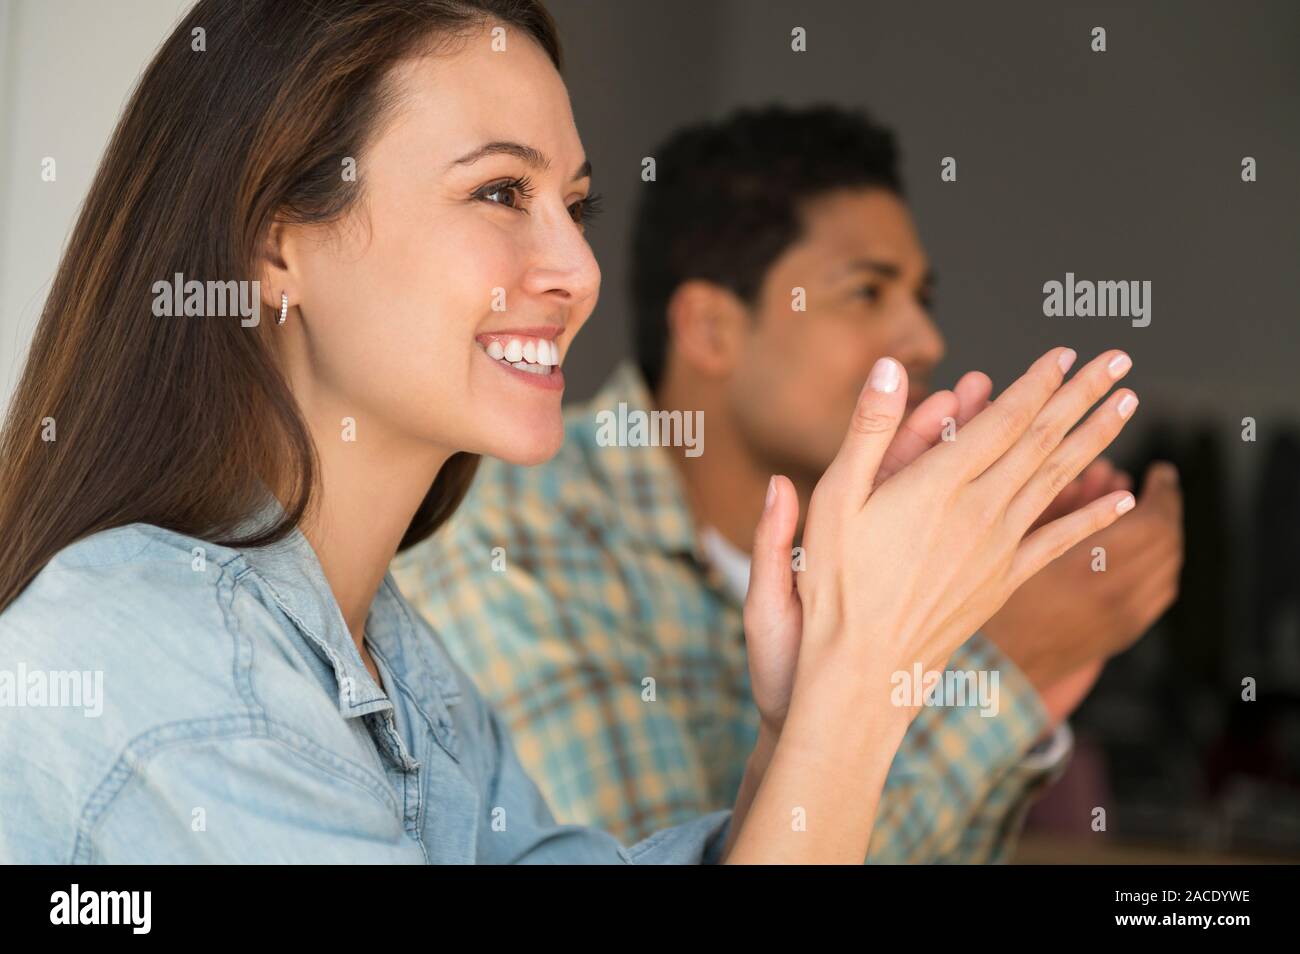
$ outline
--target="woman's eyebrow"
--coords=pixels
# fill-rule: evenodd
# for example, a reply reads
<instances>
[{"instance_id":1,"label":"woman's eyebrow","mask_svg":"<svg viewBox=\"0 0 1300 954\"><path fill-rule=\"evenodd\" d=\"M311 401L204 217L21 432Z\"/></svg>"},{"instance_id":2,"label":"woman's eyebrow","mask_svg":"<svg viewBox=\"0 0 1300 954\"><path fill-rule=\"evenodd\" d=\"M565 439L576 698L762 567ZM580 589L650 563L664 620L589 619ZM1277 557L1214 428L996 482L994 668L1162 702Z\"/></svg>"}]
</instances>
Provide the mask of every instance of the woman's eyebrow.
<instances>
[{"instance_id":1,"label":"woman's eyebrow","mask_svg":"<svg viewBox=\"0 0 1300 954\"><path fill-rule=\"evenodd\" d=\"M513 141L492 141L481 146L450 163L451 166L472 164L483 158L494 155L509 155L519 159L534 168L545 170L550 168L550 160L540 151L533 147ZM585 160L571 178L575 180L590 176L592 168L589 160Z\"/></svg>"}]
</instances>

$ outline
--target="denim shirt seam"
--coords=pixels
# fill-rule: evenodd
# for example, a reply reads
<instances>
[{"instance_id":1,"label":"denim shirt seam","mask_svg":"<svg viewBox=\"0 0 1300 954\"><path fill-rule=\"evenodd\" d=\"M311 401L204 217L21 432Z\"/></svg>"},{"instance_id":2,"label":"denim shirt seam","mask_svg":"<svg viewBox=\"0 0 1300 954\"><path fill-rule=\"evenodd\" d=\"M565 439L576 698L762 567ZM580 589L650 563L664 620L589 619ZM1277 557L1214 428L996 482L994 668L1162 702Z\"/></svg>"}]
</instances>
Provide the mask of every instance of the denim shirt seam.
<instances>
[{"instance_id":1,"label":"denim shirt seam","mask_svg":"<svg viewBox=\"0 0 1300 954\"><path fill-rule=\"evenodd\" d=\"M220 716L181 720L156 726L130 740L82 808L72 859L90 858L93 830L134 775L137 767L159 752L173 746L222 739L268 738L280 743L310 763L369 792L396 814L401 815L389 785L368 769L325 748L302 733L269 715L254 691L252 679L253 645L243 634L233 604L235 586L252 570L237 553L228 561L217 563L220 573L213 584L216 589L216 601L233 646L231 678L245 710Z\"/></svg>"},{"instance_id":2,"label":"denim shirt seam","mask_svg":"<svg viewBox=\"0 0 1300 954\"><path fill-rule=\"evenodd\" d=\"M253 652L252 642L243 634L238 617L233 608L235 589L246 574L253 571L246 566L230 575L223 564L223 576L218 582L218 603L226 623L227 631L233 641L232 679L236 690L245 705L265 715L265 709L254 691L252 678ZM242 563L242 557L236 557L231 564Z\"/></svg>"},{"instance_id":3,"label":"denim shirt seam","mask_svg":"<svg viewBox=\"0 0 1300 954\"><path fill-rule=\"evenodd\" d=\"M445 753L458 765L461 761L461 753L455 737L454 723L444 706L437 717L431 714L403 676L399 674L387 656L377 647L371 646L369 651L384 662L394 683L395 691L403 694L410 706L420 715L434 740ZM411 756L414 760L417 753L411 752Z\"/></svg>"},{"instance_id":4,"label":"denim shirt seam","mask_svg":"<svg viewBox=\"0 0 1300 954\"><path fill-rule=\"evenodd\" d=\"M430 667L432 680L440 695L443 711L461 703L463 695L457 673L441 655L440 647L436 650L433 646L423 645L418 648L424 662ZM381 585L397 608L406 631L404 635L416 645L426 636L421 631L421 622L428 626L427 622L420 618L390 577L386 576ZM437 639L436 632L432 638Z\"/></svg>"},{"instance_id":5,"label":"denim shirt seam","mask_svg":"<svg viewBox=\"0 0 1300 954\"><path fill-rule=\"evenodd\" d=\"M242 565L235 576L235 585L248 576L252 575L260 586L264 586L272 596L280 611L303 633L308 635L312 643L319 647L325 654L330 665L336 675L347 668L345 663L336 650L317 635L314 631L283 596L272 581L255 567L248 563L240 553L232 562ZM369 705L373 700L356 701L351 684L345 688L340 684L339 689L346 697L346 708L351 712ZM343 676L343 682L352 683L351 677ZM247 689L251 694L251 686Z\"/></svg>"},{"instance_id":6,"label":"denim shirt seam","mask_svg":"<svg viewBox=\"0 0 1300 954\"><path fill-rule=\"evenodd\" d=\"M236 641L236 685L247 703L265 714L265 709L258 700L251 676L254 652L251 642L242 638L238 617L233 611L233 589L247 576L251 575L259 582L269 587L276 596L282 609L297 623L302 624L280 599L274 585L239 555L234 562L239 565L228 595L222 605L227 614L230 629ZM410 775L403 774L402 806L398 805L390 783L381 782L383 799L401 819L404 830L419 844L426 864L431 863L428 850L419 834L422 829L424 810L419 763L415 762L415 769L403 766ZM417 801L415 827L408 826L405 791L411 785L415 786ZM391 727L386 727L386 731L400 744L400 739ZM336 663L333 650L318 640ZM393 711L390 707L386 718L391 723ZM349 701L353 709L357 707L349 692ZM322 750L325 756L337 759L332 753ZM246 643L246 655L241 655L239 651ZM240 670L239 662L246 659L247 664ZM424 717L429 718L421 707L416 706ZM309 740L303 739L307 744L315 746ZM368 771L353 763L361 771Z\"/></svg>"},{"instance_id":7,"label":"denim shirt seam","mask_svg":"<svg viewBox=\"0 0 1300 954\"><path fill-rule=\"evenodd\" d=\"M306 735L271 717L257 695L252 677L255 651L251 640L243 634L238 616L233 609L234 590L246 576L252 575L261 583L271 584L248 563L240 553L230 561L234 573L233 580L228 573L221 579L222 597L219 602L227 620L227 625L235 644L234 678L236 687L244 703L259 714L271 728L278 727L287 737L280 740L291 748L296 745L304 758L308 758L307 749L319 753L324 769L338 773L349 765L364 777L368 776L368 784L372 784L391 808L404 816L404 809L399 808L389 783L361 764L342 758L314 742Z\"/></svg>"},{"instance_id":8,"label":"denim shirt seam","mask_svg":"<svg viewBox=\"0 0 1300 954\"><path fill-rule=\"evenodd\" d=\"M619 845L620 853L629 863L638 864L637 859L652 851L674 834L673 829L667 828L653 833L647 838L642 840L631 846Z\"/></svg>"},{"instance_id":9,"label":"denim shirt seam","mask_svg":"<svg viewBox=\"0 0 1300 954\"><path fill-rule=\"evenodd\" d=\"M264 739L277 742L309 764L368 793L400 818L401 813L387 784L363 766L340 756L310 740L288 725L253 709L216 716L176 721L156 726L133 739L126 745L112 767L86 801L78 823L71 863L93 862L93 833L114 802L141 768L155 755L182 746L221 740L234 741Z\"/></svg>"},{"instance_id":10,"label":"denim shirt seam","mask_svg":"<svg viewBox=\"0 0 1300 954\"><path fill-rule=\"evenodd\" d=\"M111 558L103 558L95 560L87 560L79 558L72 565L79 568L99 568L129 564L140 556L158 540L146 531L134 530L139 538L137 548L114 554ZM136 524L126 524L110 528L106 532L120 531L124 529L135 529ZM82 540L90 538L83 536Z\"/></svg>"}]
</instances>

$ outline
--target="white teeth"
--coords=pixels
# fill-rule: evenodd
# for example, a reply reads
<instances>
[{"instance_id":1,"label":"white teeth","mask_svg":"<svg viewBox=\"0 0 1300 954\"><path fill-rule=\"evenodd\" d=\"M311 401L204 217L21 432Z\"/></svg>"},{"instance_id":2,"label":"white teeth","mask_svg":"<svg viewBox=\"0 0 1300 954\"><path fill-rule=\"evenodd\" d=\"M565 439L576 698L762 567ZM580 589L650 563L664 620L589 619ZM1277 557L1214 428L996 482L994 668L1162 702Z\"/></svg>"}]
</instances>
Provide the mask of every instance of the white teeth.
<instances>
[{"instance_id":1,"label":"white teeth","mask_svg":"<svg viewBox=\"0 0 1300 954\"><path fill-rule=\"evenodd\" d=\"M484 347L488 356L521 369L535 371L539 373L548 373L552 367L557 367L560 363L560 354L558 345L554 341L540 338L530 338L526 339L512 338L503 343L503 339L494 338Z\"/></svg>"}]
</instances>

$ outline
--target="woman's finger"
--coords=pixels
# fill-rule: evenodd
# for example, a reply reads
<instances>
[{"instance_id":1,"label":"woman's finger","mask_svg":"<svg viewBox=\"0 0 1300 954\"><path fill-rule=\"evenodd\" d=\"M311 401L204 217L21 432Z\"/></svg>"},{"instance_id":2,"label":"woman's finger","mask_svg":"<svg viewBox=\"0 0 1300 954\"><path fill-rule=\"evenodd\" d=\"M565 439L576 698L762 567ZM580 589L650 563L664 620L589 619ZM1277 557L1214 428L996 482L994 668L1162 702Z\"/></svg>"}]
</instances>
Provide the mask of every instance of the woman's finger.
<instances>
[{"instance_id":1,"label":"woman's finger","mask_svg":"<svg viewBox=\"0 0 1300 954\"><path fill-rule=\"evenodd\" d=\"M983 372L971 371L961 377L952 391L939 391L929 397L918 406L903 424L877 472L877 485L913 461L937 443L950 423L962 427L987 406L992 389L991 379Z\"/></svg>"},{"instance_id":2,"label":"woman's finger","mask_svg":"<svg viewBox=\"0 0 1300 954\"><path fill-rule=\"evenodd\" d=\"M1080 503L1086 503L1096 499L1105 493L1115 489L1128 489L1113 486L1115 471L1114 465L1105 457L1099 457L1088 465L1075 483L1081 487L1081 498Z\"/></svg>"},{"instance_id":3,"label":"woman's finger","mask_svg":"<svg viewBox=\"0 0 1300 954\"><path fill-rule=\"evenodd\" d=\"M770 481L763 511L756 528L752 550L749 585L743 611L746 632L751 639L782 625L786 614L795 602L791 553L798 520L799 507L797 494L790 480L783 476L773 476Z\"/></svg>"},{"instance_id":4,"label":"woman's finger","mask_svg":"<svg viewBox=\"0 0 1300 954\"><path fill-rule=\"evenodd\" d=\"M850 512L855 512L864 504L874 487L876 473L900 425L905 408L908 383L907 374L901 363L891 357L882 357L875 364L859 396L843 444L815 489L815 499L835 499Z\"/></svg>"},{"instance_id":5,"label":"woman's finger","mask_svg":"<svg viewBox=\"0 0 1300 954\"><path fill-rule=\"evenodd\" d=\"M971 371L961 377L953 390L957 397L959 406L956 422L959 427L964 426L988 405L992 392L992 383L988 375L978 371Z\"/></svg>"},{"instance_id":6,"label":"woman's finger","mask_svg":"<svg viewBox=\"0 0 1300 954\"><path fill-rule=\"evenodd\" d=\"M1104 458L1099 458L1090 464L1079 477L1069 483L1034 521L1031 530L1043 525L1098 498L1104 494L1116 490L1129 488L1115 483L1113 465Z\"/></svg>"},{"instance_id":7,"label":"woman's finger","mask_svg":"<svg viewBox=\"0 0 1300 954\"><path fill-rule=\"evenodd\" d=\"M980 479L1005 491L1005 499L1011 499L1040 468L1074 426L1131 367L1132 361L1121 351L1104 352L1081 369L1048 400L1015 444Z\"/></svg>"},{"instance_id":8,"label":"woman's finger","mask_svg":"<svg viewBox=\"0 0 1300 954\"><path fill-rule=\"evenodd\" d=\"M1138 404L1137 396L1130 389L1121 389L1095 410L1086 421L1071 433L1040 466L1012 499L1007 509L1007 516L1014 526L1028 528L1066 485L1070 482L1113 441L1131 417Z\"/></svg>"},{"instance_id":9,"label":"woman's finger","mask_svg":"<svg viewBox=\"0 0 1300 954\"><path fill-rule=\"evenodd\" d=\"M1133 508L1135 500L1131 492L1121 491L1103 497L1036 530L1022 541L1013 559L1009 577L1014 590L1049 563L1081 541L1111 525L1121 516Z\"/></svg>"},{"instance_id":10,"label":"woman's finger","mask_svg":"<svg viewBox=\"0 0 1300 954\"><path fill-rule=\"evenodd\" d=\"M877 471L875 481L877 485L912 462L938 441L948 420L955 420L959 410L958 398L952 391L942 390L931 395L918 405L902 424L886 452Z\"/></svg>"},{"instance_id":11,"label":"woman's finger","mask_svg":"<svg viewBox=\"0 0 1300 954\"><path fill-rule=\"evenodd\" d=\"M970 481L982 474L1011 448L1034 422L1043 407L1062 384L1066 372L1074 361L1075 352L1067 348L1055 348L1043 355L996 400L971 420L960 432L957 440L935 449L935 469L963 481Z\"/></svg>"},{"instance_id":12,"label":"woman's finger","mask_svg":"<svg viewBox=\"0 0 1300 954\"><path fill-rule=\"evenodd\" d=\"M1080 506L1090 501L1084 498L1082 492L1082 486L1079 480L1075 480L1068 485L1048 506L1036 520L1034 527L1046 524L1076 509Z\"/></svg>"}]
</instances>

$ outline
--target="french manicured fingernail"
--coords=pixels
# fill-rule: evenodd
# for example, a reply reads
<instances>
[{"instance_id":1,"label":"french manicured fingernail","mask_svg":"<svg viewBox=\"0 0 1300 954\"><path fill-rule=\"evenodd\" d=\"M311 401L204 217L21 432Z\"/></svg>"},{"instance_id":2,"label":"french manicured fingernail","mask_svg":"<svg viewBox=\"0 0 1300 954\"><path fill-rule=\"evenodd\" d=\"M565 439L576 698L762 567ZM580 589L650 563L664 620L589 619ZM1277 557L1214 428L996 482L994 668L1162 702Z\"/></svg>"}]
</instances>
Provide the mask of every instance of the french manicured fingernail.
<instances>
[{"instance_id":1,"label":"french manicured fingernail","mask_svg":"<svg viewBox=\"0 0 1300 954\"><path fill-rule=\"evenodd\" d=\"M1108 370L1112 379L1117 379L1131 368L1132 362L1129 356L1125 353L1121 353L1112 358L1108 365Z\"/></svg>"},{"instance_id":2,"label":"french manicured fingernail","mask_svg":"<svg viewBox=\"0 0 1300 954\"><path fill-rule=\"evenodd\" d=\"M1067 348L1058 355L1058 364L1062 372L1065 373L1072 367L1077 357L1077 353L1072 349Z\"/></svg>"},{"instance_id":3,"label":"french manicured fingernail","mask_svg":"<svg viewBox=\"0 0 1300 954\"><path fill-rule=\"evenodd\" d=\"M900 380L900 365L891 358L881 357L874 365L869 375L868 386L874 391L884 393L892 393L897 390Z\"/></svg>"},{"instance_id":4,"label":"french manicured fingernail","mask_svg":"<svg viewBox=\"0 0 1300 954\"><path fill-rule=\"evenodd\" d=\"M770 509L776 497L777 491L775 481L775 476L770 477L765 499L764 510L765 512Z\"/></svg>"},{"instance_id":5,"label":"french manicured fingernail","mask_svg":"<svg viewBox=\"0 0 1300 954\"><path fill-rule=\"evenodd\" d=\"M1117 410L1122 419L1126 420L1132 415L1138 404L1138 399L1134 394L1128 393L1120 400L1117 406Z\"/></svg>"},{"instance_id":6,"label":"french manicured fingernail","mask_svg":"<svg viewBox=\"0 0 1300 954\"><path fill-rule=\"evenodd\" d=\"M1116 504L1116 513L1121 514L1126 513L1134 507L1135 503L1135 497L1131 494L1125 494Z\"/></svg>"}]
</instances>

